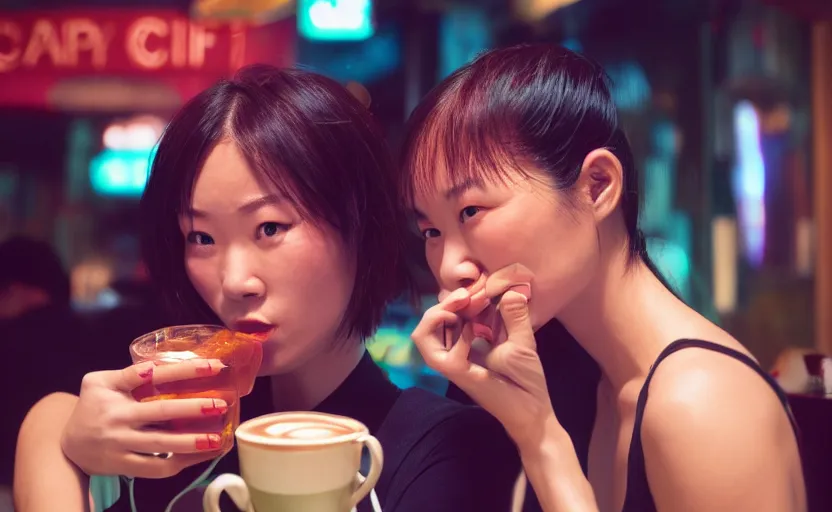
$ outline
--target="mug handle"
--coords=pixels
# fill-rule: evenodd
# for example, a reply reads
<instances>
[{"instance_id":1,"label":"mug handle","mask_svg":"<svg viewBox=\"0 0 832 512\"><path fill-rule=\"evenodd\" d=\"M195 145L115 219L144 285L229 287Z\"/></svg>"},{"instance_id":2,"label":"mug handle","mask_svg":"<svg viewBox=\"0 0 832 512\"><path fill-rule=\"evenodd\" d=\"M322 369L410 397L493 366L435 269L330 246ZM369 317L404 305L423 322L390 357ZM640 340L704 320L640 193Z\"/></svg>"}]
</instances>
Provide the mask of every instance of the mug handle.
<instances>
[{"instance_id":1,"label":"mug handle","mask_svg":"<svg viewBox=\"0 0 832 512\"><path fill-rule=\"evenodd\" d=\"M353 493L350 502L350 509L356 507L359 502L365 498L374 487L378 480L383 466L383 450L378 440L371 435L367 434L358 439L357 442L362 443L368 450L371 461L369 472L365 479Z\"/></svg>"},{"instance_id":2,"label":"mug handle","mask_svg":"<svg viewBox=\"0 0 832 512\"><path fill-rule=\"evenodd\" d=\"M206 488L203 495L203 508L204 512L220 512L219 503L220 497L223 492L226 492L240 511L249 512L254 512L250 499L249 491L244 481L240 476L232 474L222 474L213 480Z\"/></svg>"}]
</instances>

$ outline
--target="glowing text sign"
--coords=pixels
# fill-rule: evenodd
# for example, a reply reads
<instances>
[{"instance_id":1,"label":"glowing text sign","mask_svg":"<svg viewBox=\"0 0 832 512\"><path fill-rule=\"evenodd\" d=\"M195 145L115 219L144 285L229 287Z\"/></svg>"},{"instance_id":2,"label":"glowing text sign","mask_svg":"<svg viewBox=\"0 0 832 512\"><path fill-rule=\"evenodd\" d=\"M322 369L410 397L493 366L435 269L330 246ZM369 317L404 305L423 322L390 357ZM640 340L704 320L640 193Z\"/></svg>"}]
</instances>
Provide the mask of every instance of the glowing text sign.
<instances>
[{"instance_id":1,"label":"glowing text sign","mask_svg":"<svg viewBox=\"0 0 832 512\"><path fill-rule=\"evenodd\" d=\"M41 70L134 71L223 69L236 68L245 56L245 30L239 25L195 23L179 13L135 13L112 11L101 14L60 14L59 10L57 14L46 13L34 15L23 13L14 17L0 17L0 73L18 70Z\"/></svg>"}]
</instances>

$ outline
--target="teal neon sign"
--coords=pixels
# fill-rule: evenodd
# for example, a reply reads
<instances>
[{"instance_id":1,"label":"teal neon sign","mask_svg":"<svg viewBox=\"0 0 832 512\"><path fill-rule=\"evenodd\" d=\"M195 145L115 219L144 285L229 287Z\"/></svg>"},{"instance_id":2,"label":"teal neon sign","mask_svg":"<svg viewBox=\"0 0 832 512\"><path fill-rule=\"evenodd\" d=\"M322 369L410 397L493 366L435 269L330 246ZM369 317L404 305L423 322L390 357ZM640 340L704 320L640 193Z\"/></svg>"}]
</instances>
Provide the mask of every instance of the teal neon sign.
<instances>
[{"instance_id":1,"label":"teal neon sign","mask_svg":"<svg viewBox=\"0 0 832 512\"><path fill-rule=\"evenodd\" d=\"M372 14L373 6L372 0L298 0L297 13L298 30L301 36L309 40L318 41L358 41L367 39L373 36L375 32Z\"/></svg>"},{"instance_id":2,"label":"teal neon sign","mask_svg":"<svg viewBox=\"0 0 832 512\"><path fill-rule=\"evenodd\" d=\"M90 165L90 178L93 191L97 194L103 196L138 197L143 193L149 176L150 166L156 148L144 150L122 150L106 149L93 158Z\"/></svg>"}]
</instances>

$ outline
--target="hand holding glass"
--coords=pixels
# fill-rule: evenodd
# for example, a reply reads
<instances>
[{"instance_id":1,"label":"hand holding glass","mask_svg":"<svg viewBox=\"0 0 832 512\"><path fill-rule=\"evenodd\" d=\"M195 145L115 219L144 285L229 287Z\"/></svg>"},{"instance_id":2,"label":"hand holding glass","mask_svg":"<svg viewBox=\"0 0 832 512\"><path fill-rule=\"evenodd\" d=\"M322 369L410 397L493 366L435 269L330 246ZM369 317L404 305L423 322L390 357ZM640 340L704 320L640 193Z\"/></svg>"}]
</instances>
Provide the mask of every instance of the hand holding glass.
<instances>
[{"instance_id":1,"label":"hand holding glass","mask_svg":"<svg viewBox=\"0 0 832 512\"><path fill-rule=\"evenodd\" d=\"M262 338L256 335L233 332L220 326L202 325L188 325L163 328L140 337L131 343L130 350L133 363L152 361L157 365L173 364L192 359L207 359L219 361L225 366L217 373L213 368L206 372L206 376L157 385L150 383L144 384L133 391L134 398L141 402L187 398L210 398L224 401L225 405L203 409L200 417L171 420L162 424L154 424L155 428L183 433L217 434L206 437L204 449L228 450L233 446L234 438L233 434L239 423L240 416L239 399L250 393L262 360Z\"/></svg>"}]
</instances>

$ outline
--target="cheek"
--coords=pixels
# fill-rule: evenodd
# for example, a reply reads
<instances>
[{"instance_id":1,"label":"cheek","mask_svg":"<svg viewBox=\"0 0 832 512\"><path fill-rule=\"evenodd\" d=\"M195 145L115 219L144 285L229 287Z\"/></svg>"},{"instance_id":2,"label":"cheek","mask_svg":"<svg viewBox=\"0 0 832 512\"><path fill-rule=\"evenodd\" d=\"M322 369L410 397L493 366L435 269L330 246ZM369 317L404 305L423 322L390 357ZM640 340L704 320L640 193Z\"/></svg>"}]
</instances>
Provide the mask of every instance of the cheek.
<instances>
[{"instance_id":1,"label":"cheek","mask_svg":"<svg viewBox=\"0 0 832 512\"><path fill-rule=\"evenodd\" d=\"M307 319L296 323L297 328L304 328L328 330L335 324L339 323L353 290L354 274L354 266L346 255L345 248L336 240L334 235L324 236L311 228L297 243L281 249L280 259L283 263L279 272L274 272L271 276L269 287L274 299L285 316L284 321L295 319Z\"/></svg>"},{"instance_id":2,"label":"cheek","mask_svg":"<svg viewBox=\"0 0 832 512\"><path fill-rule=\"evenodd\" d=\"M599 254L594 224L583 219L565 216L554 211L538 211L521 217L507 216L497 222L484 222L473 231L470 244L473 252L489 273L514 263L520 263L530 269L534 275L532 316L536 326L543 325L551 319L586 286L594 274Z\"/></svg>"},{"instance_id":3,"label":"cheek","mask_svg":"<svg viewBox=\"0 0 832 512\"><path fill-rule=\"evenodd\" d=\"M194 288L200 296L214 311L218 311L218 301L220 293L221 285L216 272L211 262L205 259L190 258L185 257L185 267L187 275Z\"/></svg>"},{"instance_id":4,"label":"cheek","mask_svg":"<svg viewBox=\"0 0 832 512\"><path fill-rule=\"evenodd\" d=\"M496 212L470 228L468 242L472 252L489 273L514 263L520 263L533 270L538 262L545 261L552 248L546 239L547 224L552 225L550 218L550 212L530 211L526 208L515 207Z\"/></svg>"},{"instance_id":5,"label":"cheek","mask_svg":"<svg viewBox=\"0 0 832 512\"><path fill-rule=\"evenodd\" d=\"M559 229L553 227L549 233L541 237L538 244L545 249L537 253L538 259L530 265L535 275L534 293L535 301L533 315L542 324L554 317L585 288L596 272L600 255L594 226L573 224L567 228Z\"/></svg>"},{"instance_id":6,"label":"cheek","mask_svg":"<svg viewBox=\"0 0 832 512\"><path fill-rule=\"evenodd\" d=\"M313 301L333 301L338 302L352 287L352 273L346 264L338 258L329 257L327 253L323 252L318 254L311 254L304 258L299 258L299 264L284 274L286 280L295 283L291 286L287 286L286 289L301 291L311 297Z\"/></svg>"},{"instance_id":7,"label":"cheek","mask_svg":"<svg viewBox=\"0 0 832 512\"><path fill-rule=\"evenodd\" d=\"M439 243L426 242L425 245L425 255L428 266L434 277L438 280L441 263L442 253L442 248Z\"/></svg>"}]
</instances>

